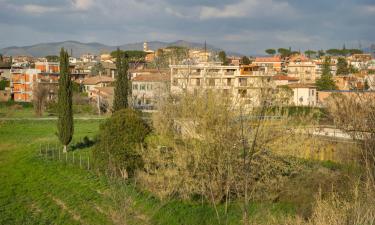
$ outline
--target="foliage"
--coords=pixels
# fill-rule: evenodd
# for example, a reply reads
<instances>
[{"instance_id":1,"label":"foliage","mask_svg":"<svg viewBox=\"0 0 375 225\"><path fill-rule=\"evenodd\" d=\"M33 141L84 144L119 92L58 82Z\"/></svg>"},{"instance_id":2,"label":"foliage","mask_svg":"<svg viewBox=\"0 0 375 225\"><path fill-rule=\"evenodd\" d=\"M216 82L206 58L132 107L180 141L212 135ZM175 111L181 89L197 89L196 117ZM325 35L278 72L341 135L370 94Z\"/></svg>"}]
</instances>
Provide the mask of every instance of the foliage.
<instances>
[{"instance_id":1,"label":"foliage","mask_svg":"<svg viewBox=\"0 0 375 225\"><path fill-rule=\"evenodd\" d=\"M331 61L330 57L326 57L324 61L323 66L321 78L320 78L316 81L316 85L318 90L333 90L337 89L335 82L332 77L331 70Z\"/></svg>"},{"instance_id":2,"label":"foliage","mask_svg":"<svg viewBox=\"0 0 375 225\"><path fill-rule=\"evenodd\" d=\"M221 51L218 53L218 57L221 63L222 61L223 65L228 65L228 61L225 51Z\"/></svg>"},{"instance_id":3,"label":"foliage","mask_svg":"<svg viewBox=\"0 0 375 225\"><path fill-rule=\"evenodd\" d=\"M340 75L348 75L350 71L349 72L349 67L347 62L345 58L341 57L338 58L337 67L337 73L335 74Z\"/></svg>"},{"instance_id":4,"label":"foliage","mask_svg":"<svg viewBox=\"0 0 375 225\"><path fill-rule=\"evenodd\" d=\"M48 62L59 62L60 59L59 56L55 55L49 55L44 57L46 58Z\"/></svg>"},{"instance_id":5,"label":"foliage","mask_svg":"<svg viewBox=\"0 0 375 225\"><path fill-rule=\"evenodd\" d=\"M73 151L78 149L82 149L92 147L96 142L97 141L93 139L93 140L86 136L84 136L82 140L71 146L71 150L73 150Z\"/></svg>"},{"instance_id":6,"label":"foliage","mask_svg":"<svg viewBox=\"0 0 375 225\"><path fill-rule=\"evenodd\" d=\"M317 54L317 52L312 50L307 50L304 52L305 54L306 55L310 58L315 55Z\"/></svg>"},{"instance_id":7,"label":"foliage","mask_svg":"<svg viewBox=\"0 0 375 225\"><path fill-rule=\"evenodd\" d=\"M91 69L91 74L95 76L102 74L105 70L105 69L102 63L101 62L97 62Z\"/></svg>"},{"instance_id":8,"label":"foliage","mask_svg":"<svg viewBox=\"0 0 375 225\"><path fill-rule=\"evenodd\" d=\"M5 90L5 88L10 86L10 82L6 80L0 80L0 90Z\"/></svg>"},{"instance_id":9,"label":"foliage","mask_svg":"<svg viewBox=\"0 0 375 225\"><path fill-rule=\"evenodd\" d=\"M133 176L136 170L142 168L143 163L139 152L143 142L150 130L146 124L142 119L139 113L131 109L124 109L114 113L105 123L101 125L97 143L93 151L93 155L96 168L101 172L107 173L111 176L120 176L124 178L131 177Z\"/></svg>"},{"instance_id":10,"label":"foliage","mask_svg":"<svg viewBox=\"0 0 375 225\"><path fill-rule=\"evenodd\" d=\"M318 56L319 58L325 56L325 54L326 54L324 50L319 50L318 52Z\"/></svg>"},{"instance_id":11,"label":"foliage","mask_svg":"<svg viewBox=\"0 0 375 225\"><path fill-rule=\"evenodd\" d=\"M284 48L280 48L279 47L278 52L282 57L287 57L291 55L292 53L292 52L290 48L288 49Z\"/></svg>"},{"instance_id":12,"label":"foliage","mask_svg":"<svg viewBox=\"0 0 375 225\"><path fill-rule=\"evenodd\" d=\"M115 84L114 92L113 111L117 111L123 109L128 108L128 95L130 91L130 87L128 75L128 61L126 58L122 57L121 58L120 49L117 49L117 61L116 59L117 74Z\"/></svg>"},{"instance_id":13,"label":"foliage","mask_svg":"<svg viewBox=\"0 0 375 225\"><path fill-rule=\"evenodd\" d=\"M243 56L241 60L242 64L247 65L251 64L251 63L250 59L246 56Z\"/></svg>"},{"instance_id":14,"label":"foliage","mask_svg":"<svg viewBox=\"0 0 375 225\"><path fill-rule=\"evenodd\" d=\"M38 84L33 92L33 102L36 115L40 117L41 116L43 115L43 112L45 108L47 99L46 99L49 93L49 89L41 84Z\"/></svg>"},{"instance_id":15,"label":"foliage","mask_svg":"<svg viewBox=\"0 0 375 225\"><path fill-rule=\"evenodd\" d=\"M58 111L57 134L61 143L64 145L64 151L67 151L67 146L72 139L74 129L73 120L72 97L73 97L72 84L71 76L69 70L69 57L67 52L62 48L60 54L60 76L59 80L58 101Z\"/></svg>"},{"instance_id":16,"label":"foliage","mask_svg":"<svg viewBox=\"0 0 375 225\"><path fill-rule=\"evenodd\" d=\"M356 54L362 54L363 52L362 50L356 49L346 49L345 47L342 49L330 49L326 50L326 52L328 55L335 56L344 56Z\"/></svg>"},{"instance_id":17,"label":"foliage","mask_svg":"<svg viewBox=\"0 0 375 225\"><path fill-rule=\"evenodd\" d=\"M121 51L117 50L116 51L112 51L110 54L112 57L117 59L119 55L121 59L122 58L127 58L129 62L143 62L145 61L145 57L147 54L146 52L137 50L125 50L127 51L119 50Z\"/></svg>"},{"instance_id":18,"label":"foliage","mask_svg":"<svg viewBox=\"0 0 375 225\"><path fill-rule=\"evenodd\" d=\"M276 54L276 50L274 49L266 49L265 52L270 55L272 55Z\"/></svg>"}]
</instances>

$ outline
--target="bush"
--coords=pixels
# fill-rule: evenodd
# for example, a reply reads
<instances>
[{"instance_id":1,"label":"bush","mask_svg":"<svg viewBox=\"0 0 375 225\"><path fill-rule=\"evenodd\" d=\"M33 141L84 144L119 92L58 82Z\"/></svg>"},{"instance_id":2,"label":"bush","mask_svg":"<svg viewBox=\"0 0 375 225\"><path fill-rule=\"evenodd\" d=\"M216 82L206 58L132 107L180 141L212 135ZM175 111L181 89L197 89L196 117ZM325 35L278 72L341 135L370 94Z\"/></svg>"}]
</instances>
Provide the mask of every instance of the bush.
<instances>
[{"instance_id":1,"label":"bush","mask_svg":"<svg viewBox=\"0 0 375 225\"><path fill-rule=\"evenodd\" d=\"M143 164L139 151L145 138L150 130L146 123L142 119L140 113L130 109L124 109L126 110L121 110L113 114L111 118L101 125L97 143L94 148L93 152L94 164L98 171L106 173L112 176L120 176L124 178L133 176L136 169L141 168Z\"/></svg>"}]
</instances>

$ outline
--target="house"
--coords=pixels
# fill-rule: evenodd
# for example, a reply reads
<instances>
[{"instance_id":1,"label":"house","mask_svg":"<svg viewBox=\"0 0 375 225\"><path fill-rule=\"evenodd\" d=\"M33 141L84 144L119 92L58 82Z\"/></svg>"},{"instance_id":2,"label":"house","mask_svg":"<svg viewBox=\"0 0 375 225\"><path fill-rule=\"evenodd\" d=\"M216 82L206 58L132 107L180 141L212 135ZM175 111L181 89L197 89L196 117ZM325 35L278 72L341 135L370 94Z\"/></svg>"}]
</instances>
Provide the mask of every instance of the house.
<instances>
[{"instance_id":1,"label":"house","mask_svg":"<svg viewBox=\"0 0 375 225\"><path fill-rule=\"evenodd\" d=\"M157 105L160 101L163 98L169 93L170 79L170 74L154 73L150 74L144 74L136 75L132 80L132 100L134 108L145 109L153 109L157 108Z\"/></svg>"},{"instance_id":2,"label":"house","mask_svg":"<svg viewBox=\"0 0 375 225\"><path fill-rule=\"evenodd\" d=\"M316 78L316 66L314 62L305 56L303 55L294 55L289 58L289 61L287 67L287 72L288 76L297 78L303 83L310 83L315 82Z\"/></svg>"},{"instance_id":3,"label":"house","mask_svg":"<svg viewBox=\"0 0 375 225\"><path fill-rule=\"evenodd\" d=\"M84 91L90 94L91 93L90 91L98 87L105 87L109 86L115 81L112 77L104 76L96 76L92 77L88 77L83 80L77 80L76 82L82 85ZM90 95L89 97L91 97Z\"/></svg>"},{"instance_id":4,"label":"house","mask_svg":"<svg viewBox=\"0 0 375 225\"><path fill-rule=\"evenodd\" d=\"M315 85L309 84L296 83L294 84L290 84L286 86L291 89L293 94L292 99L292 103L296 106L316 106L317 104L317 90Z\"/></svg>"},{"instance_id":5,"label":"house","mask_svg":"<svg viewBox=\"0 0 375 225\"><path fill-rule=\"evenodd\" d=\"M285 75L279 74L280 75L273 76L272 79L274 82L276 86L287 85L297 83L299 82L299 79L294 77L290 77Z\"/></svg>"},{"instance_id":6,"label":"house","mask_svg":"<svg viewBox=\"0 0 375 225\"><path fill-rule=\"evenodd\" d=\"M110 112L113 106L114 92L114 87L95 87L89 91L89 94L91 102L97 106L100 110L100 112L104 112L105 113Z\"/></svg>"}]
</instances>

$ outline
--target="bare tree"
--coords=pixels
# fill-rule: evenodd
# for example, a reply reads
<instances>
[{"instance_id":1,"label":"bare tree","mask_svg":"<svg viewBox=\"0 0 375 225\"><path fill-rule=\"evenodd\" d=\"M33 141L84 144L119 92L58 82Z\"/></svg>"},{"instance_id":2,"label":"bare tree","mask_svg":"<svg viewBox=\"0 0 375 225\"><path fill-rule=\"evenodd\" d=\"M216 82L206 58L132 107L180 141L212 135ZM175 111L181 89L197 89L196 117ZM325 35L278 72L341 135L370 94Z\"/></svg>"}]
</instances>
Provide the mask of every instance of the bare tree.
<instances>
[{"instance_id":1,"label":"bare tree","mask_svg":"<svg viewBox=\"0 0 375 225\"><path fill-rule=\"evenodd\" d=\"M34 109L37 116L42 116L44 111L46 102L47 102L47 98L49 94L49 89L42 84L38 83L35 89L34 90L33 94L34 100L33 98L34 105Z\"/></svg>"}]
</instances>

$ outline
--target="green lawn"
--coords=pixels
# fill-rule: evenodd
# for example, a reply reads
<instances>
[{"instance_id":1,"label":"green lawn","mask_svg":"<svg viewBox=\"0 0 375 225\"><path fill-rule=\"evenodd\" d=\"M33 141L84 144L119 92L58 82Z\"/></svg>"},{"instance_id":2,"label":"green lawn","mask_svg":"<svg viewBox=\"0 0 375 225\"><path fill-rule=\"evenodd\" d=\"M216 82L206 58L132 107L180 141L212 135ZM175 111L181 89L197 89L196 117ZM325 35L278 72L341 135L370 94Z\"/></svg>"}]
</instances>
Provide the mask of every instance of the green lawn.
<instances>
[{"instance_id":1,"label":"green lawn","mask_svg":"<svg viewBox=\"0 0 375 225\"><path fill-rule=\"evenodd\" d=\"M62 162L43 159L39 154L39 144L57 143L55 121L0 121L0 224L120 224L170 224L174 225L185 224L218 224L216 214L213 205L188 202L182 202L175 200L161 201L149 194L141 192L132 184L128 184L118 181L112 181L76 166L66 165ZM251 216L260 224L268 224L268 217L283 219L287 215L294 215L298 210L293 202L288 200L274 203L251 204L250 208ZM75 120L74 142L86 136L93 138L98 131L101 120ZM241 210L239 204L234 203L229 206L228 217L224 215L225 208L224 204L218 205L218 211L222 225L226 219L229 224L239 224L241 220ZM78 151L90 152L90 148ZM308 191L309 184L305 184L307 188L301 188ZM312 192L306 194L312 197Z\"/></svg>"}]
</instances>

